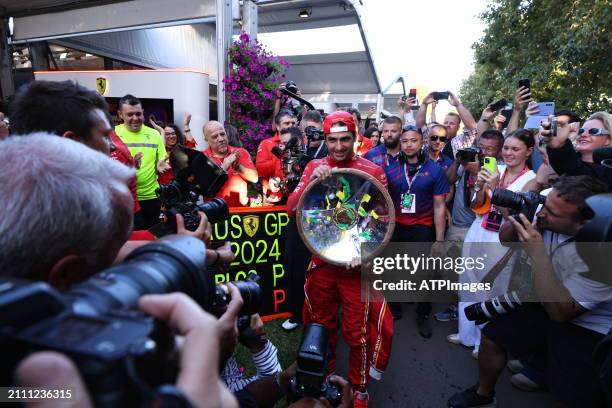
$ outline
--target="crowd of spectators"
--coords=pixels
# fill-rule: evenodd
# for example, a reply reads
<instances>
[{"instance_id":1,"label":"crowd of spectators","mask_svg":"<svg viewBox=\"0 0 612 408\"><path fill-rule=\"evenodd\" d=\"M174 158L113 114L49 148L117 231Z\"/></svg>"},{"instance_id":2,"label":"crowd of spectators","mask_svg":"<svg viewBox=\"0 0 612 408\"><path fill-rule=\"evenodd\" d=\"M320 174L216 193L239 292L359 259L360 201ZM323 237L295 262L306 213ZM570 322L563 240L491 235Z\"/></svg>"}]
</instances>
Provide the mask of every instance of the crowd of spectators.
<instances>
[{"instance_id":1,"label":"crowd of spectators","mask_svg":"<svg viewBox=\"0 0 612 408\"><path fill-rule=\"evenodd\" d=\"M105 100L75 83L35 81L21 89L11 107L9 121L0 113L0 206L4 215L0 221L0 269L3 275L45 281L61 291L122 260L134 249L156 239L145 232L160 221L161 203L155 191L175 178L169 158L179 145L201 151L228 174L228 180L216 195L231 207L286 205L291 218L306 184L331 175L331 168L358 168L378 179L387 189L395 207L396 225L391 242L426 242L432 254L471 257L487 252L486 266L478 273L463 273L458 280L467 283L492 279L484 300L513 291L517 269L527 264L533 272L533 287L539 298L552 300L534 303L480 325L468 320L465 309L480 301L457 292L457 301L434 317L441 321L458 321L457 333L449 335L447 341L470 347L479 364L478 384L449 398L448 405L457 408L495 405L495 385L506 364L514 372L512 383L523 390L548 389L568 407L601 407L611 402L592 356L594 348L612 329L612 285L592 279L574 244L575 237L594 214L586 202L590 197L611 191L611 170L596 159L598 152L612 144L612 114L596 111L583 122L573 111L561 110L540 122L538 129L521 129L520 121L539 112L528 87L517 88L510 118L486 105L477 121L452 91L447 98L453 110L437 123L434 110L442 103L433 92L424 97L419 107L413 97L399 100L399 114L375 123L369 111L364 122L355 108L326 113L300 108L285 109L281 91L276 96L272 135L250 153L242 147L239 133L232 126L209 120L203 127L205 147L197 143L191 134L189 114L180 126L151 119L146 126L142 102L133 94L122 97L117 107L121 123L113 127ZM349 348L349 380L333 379L343 390L343 406L368 407L368 378L381 379L390 358L394 320L403 319L403 304L361 298L358 260L343 267L327 263L309 253L297 232L296 221L292 218L287 228L285 266L291 277L291 316L282 327L291 331L303 324L320 323L329 330L332 355L328 366L334 372L336 335L340 326ZM182 370L175 385L193 406L234 406L236 396L242 404L268 405L286 393L291 372L281 368L270 340L248 345L258 372L253 378L244 378L232 353L236 338L235 322L242 300L232 287L232 302L223 316L216 320L187 297L174 294L141 298L139 309L170 323L185 337ZM60 355L41 354L20 364L17 377L22 384L47 384L54 379L36 377L44 368L59 367L74 375L75 366ZM493 193L501 188L517 193L535 191L545 198L533 219L511 214L509 209L493 202ZM431 301L417 304L415 317L418 333L425 339L433 337ZM310 160L298 171L299 183L292 186L286 164L287 151L295 146ZM209 243L212 227L203 212L196 232L187 230L178 214L176 232ZM228 243L218 249L206 249L205 262L214 267L231 263L234 256ZM253 314L251 328L260 334L263 330L260 318ZM524 243L520 251L504 246L512 241ZM207 369L192 362L211 357ZM193 346L194 341L211 346L198 352ZM85 388L76 374L75 387Z\"/></svg>"}]
</instances>

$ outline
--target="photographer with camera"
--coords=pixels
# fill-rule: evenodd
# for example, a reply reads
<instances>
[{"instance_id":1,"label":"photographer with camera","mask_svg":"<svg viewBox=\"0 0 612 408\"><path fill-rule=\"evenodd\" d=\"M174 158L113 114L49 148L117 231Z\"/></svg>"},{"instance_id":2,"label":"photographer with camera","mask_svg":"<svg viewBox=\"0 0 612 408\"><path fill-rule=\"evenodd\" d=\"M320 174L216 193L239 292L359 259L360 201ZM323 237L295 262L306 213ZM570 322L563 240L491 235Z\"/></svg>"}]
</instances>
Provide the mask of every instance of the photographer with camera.
<instances>
[{"instance_id":1,"label":"photographer with camera","mask_svg":"<svg viewBox=\"0 0 612 408\"><path fill-rule=\"evenodd\" d=\"M323 119L320 113L315 110L305 112L300 122L300 128L306 141L307 153L308 157L312 159L318 159L327 156L327 148L325 142L325 136L322 129L323 127Z\"/></svg>"},{"instance_id":2,"label":"photographer with camera","mask_svg":"<svg viewBox=\"0 0 612 408\"><path fill-rule=\"evenodd\" d=\"M283 130L290 127L295 127L297 124L297 117L291 111L285 110L281 110L274 118L276 133L272 137L262 140L258 147L255 163L256 169L260 179L262 180L264 196L269 196L270 182L278 183L282 178L281 160L278 156L274 154L273 149L281 144L280 133Z\"/></svg>"},{"instance_id":3,"label":"photographer with camera","mask_svg":"<svg viewBox=\"0 0 612 408\"><path fill-rule=\"evenodd\" d=\"M342 326L344 338L349 347L349 381L356 391L354 400L355 408L367 407L368 396L366 389L367 381L368 353L367 346L370 330L366 319L370 301L361 302L361 279L358 267L360 263L360 259L355 259L344 268L326 263L313 255L311 263L312 267L307 273L305 288L306 300L304 311L304 324L313 323L323 324L330 334L330 346L333 356L327 369L331 372L335 371L335 352L337 336L339 307L342 306L343 312ZM369 173L386 186L386 177L383 169L368 160L355 156L354 151L357 135L356 125L351 115L344 111L336 111L327 116L324 121L324 130L329 153L327 157L309 162L296 188L289 198L287 204L289 216L295 216L298 202L307 185L317 179L324 179L332 175L332 168L355 168Z\"/></svg>"},{"instance_id":4,"label":"photographer with camera","mask_svg":"<svg viewBox=\"0 0 612 408\"><path fill-rule=\"evenodd\" d=\"M535 353L541 358L530 360L541 364L538 368L546 373L548 387L555 397L570 407L604 407L603 394L592 358L594 347L612 327L612 287L584 276L588 268L577 252L574 237L594 214L585 201L588 197L607 191L607 185L589 176L568 177L564 176L557 181L547 196L543 208L537 213L535 225L523 214L509 217L500 231L500 239L511 242L518 240L523 243L522 247L531 260L534 292L541 303L528 304L514 310L510 313L493 316L491 321L483 328L479 362L479 384L455 395L449 401L449 407L473 407L493 403L495 384L505 365L507 351L518 357Z\"/></svg>"},{"instance_id":5,"label":"photographer with camera","mask_svg":"<svg viewBox=\"0 0 612 408\"><path fill-rule=\"evenodd\" d=\"M529 132L521 129L510 134L503 143L501 155L505 164L487 168L484 164L479 171L474 185L470 190L470 205L476 216L465 236L461 257L477 257L487 253L483 268L479 270L475 268L468 270L459 277L460 281L466 283L480 282L490 274L496 275L491 284L490 297L503 294L507 291L516 258L516 254L499 245L499 229L504 221L505 209L491 203L492 192L498 187L518 192L536 175L529 169L528 162L533 150L534 140ZM465 314L465 308L479 299L475 299L472 293L460 293L458 333L447 336L448 342L474 347L473 356L478 357L480 342L480 328L473 322L468 320ZM496 156L484 156L483 161L487 159L494 160ZM499 132L490 130L496 134L496 140L499 140Z\"/></svg>"},{"instance_id":6,"label":"photographer with camera","mask_svg":"<svg viewBox=\"0 0 612 408\"><path fill-rule=\"evenodd\" d=\"M456 108L458 113L450 112L446 115L443 124L447 129L447 136L450 142L445 145L442 153L454 159L457 151L472 146L475 140L477 124L472 115L469 111L451 91L446 92L431 92L424 98L420 107L416 115L416 126L420 128L425 132L426 130L426 116L428 105L443 99L448 99L450 104ZM462 121L464 125L464 129L462 134L458 135L459 128ZM427 138L427 133L423 135Z\"/></svg>"},{"instance_id":7,"label":"photographer with camera","mask_svg":"<svg viewBox=\"0 0 612 408\"><path fill-rule=\"evenodd\" d=\"M295 81L289 79L288 81L281 83L278 88L274 91L275 99L272 117L273 121L272 128L276 133L281 130L278 123L276 121L276 117L280 112L285 111L291 112L291 114L297 118L303 116L307 111L306 107L300 103L299 110L293 103L293 98L285 92L287 91L299 97L302 95L300 90Z\"/></svg>"},{"instance_id":8,"label":"photographer with camera","mask_svg":"<svg viewBox=\"0 0 612 408\"><path fill-rule=\"evenodd\" d=\"M248 183L256 183L258 179L258 175L254 165L249 154L245 149L229 146L227 134L222 124L216 121L210 121L205 124L203 129L205 141L208 143L208 147L203 153L212 159L215 163L223 168L228 174L228 179L216 196L225 200L228 206L247 206L249 200L247 192Z\"/></svg>"}]
</instances>

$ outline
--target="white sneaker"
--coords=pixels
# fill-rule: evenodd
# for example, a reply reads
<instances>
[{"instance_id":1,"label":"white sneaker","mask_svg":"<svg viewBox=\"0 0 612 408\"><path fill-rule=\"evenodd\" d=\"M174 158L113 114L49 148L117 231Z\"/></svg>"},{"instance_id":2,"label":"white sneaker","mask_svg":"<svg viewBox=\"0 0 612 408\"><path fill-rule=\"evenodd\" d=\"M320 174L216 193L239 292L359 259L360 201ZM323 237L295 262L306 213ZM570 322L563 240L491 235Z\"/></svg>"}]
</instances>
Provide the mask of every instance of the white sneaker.
<instances>
[{"instance_id":1,"label":"white sneaker","mask_svg":"<svg viewBox=\"0 0 612 408\"><path fill-rule=\"evenodd\" d=\"M478 360L479 352L479 348L477 347L475 348L474 349L471 354L474 359Z\"/></svg>"},{"instance_id":2,"label":"white sneaker","mask_svg":"<svg viewBox=\"0 0 612 408\"><path fill-rule=\"evenodd\" d=\"M522 373L518 373L511 376L510 382L514 386L519 389L523 391L531 392L536 391L541 389L541 386L530 379Z\"/></svg>"},{"instance_id":3,"label":"white sneaker","mask_svg":"<svg viewBox=\"0 0 612 408\"><path fill-rule=\"evenodd\" d=\"M446 337L447 341L453 344L461 345L462 344L460 340L458 332L453 334L451 334Z\"/></svg>"},{"instance_id":4,"label":"white sneaker","mask_svg":"<svg viewBox=\"0 0 612 408\"><path fill-rule=\"evenodd\" d=\"M285 331L292 331L299 327L300 325L299 323L295 322L290 319L288 319L284 321L281 326Z\"/></svg>"}]
</instances>

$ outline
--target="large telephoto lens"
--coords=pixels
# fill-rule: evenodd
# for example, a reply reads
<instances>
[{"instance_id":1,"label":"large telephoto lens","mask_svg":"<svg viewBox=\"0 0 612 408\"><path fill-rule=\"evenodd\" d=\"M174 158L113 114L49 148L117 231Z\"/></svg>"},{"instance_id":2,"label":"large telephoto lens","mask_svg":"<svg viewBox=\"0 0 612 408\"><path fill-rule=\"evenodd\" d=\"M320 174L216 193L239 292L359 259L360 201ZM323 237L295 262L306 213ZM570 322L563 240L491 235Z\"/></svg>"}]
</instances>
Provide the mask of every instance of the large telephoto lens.
<instances>
[{"instance_id":1,"label":"large telephoto lens","mask_svg":"<svg viewBox=\"0 0 612 408\"><path fill-rule=\"evenodd\" d=\"M126 309L136 309L139 297L148 294L162 294L176 292L182 292L188 295L205 309L209 310L214 297L214 284L212 275L206 272L205 259L205 247L202 241L192 237L172 235L134 250L124 263L101 272L66 293L67 298L71 301L75 312L95 316L103 315L113 310Z\"/></svg>"},{"instance_id":2,"label":"large telephoto lens","mask_svg":"<svg viewBox=\"0 0 612 408\"><path fill-rule=\"evenodd\" d=\"M473 321L477 324L482 324L497 316L508 313L514 310L518 307L522 305L521 297L525 297L526 293L527 292L519 290L520 291L512 291L505 294L486 301L477 303L467 306L464 310L466 316L468 320Z\"/></svg>"},{"instance_id":3,"label":"large telephoto lens","mask_svg":"<svg viewBox=\"0 0 612 408\"><path fill-rule=\"evenodd\" d=\"M519 194L507 189L497 188L493 191L491 199L491 203L496 206L508 208L513 209L518 211L522 208L523 204L523 197Z\"/></svg>"}]
</instances>

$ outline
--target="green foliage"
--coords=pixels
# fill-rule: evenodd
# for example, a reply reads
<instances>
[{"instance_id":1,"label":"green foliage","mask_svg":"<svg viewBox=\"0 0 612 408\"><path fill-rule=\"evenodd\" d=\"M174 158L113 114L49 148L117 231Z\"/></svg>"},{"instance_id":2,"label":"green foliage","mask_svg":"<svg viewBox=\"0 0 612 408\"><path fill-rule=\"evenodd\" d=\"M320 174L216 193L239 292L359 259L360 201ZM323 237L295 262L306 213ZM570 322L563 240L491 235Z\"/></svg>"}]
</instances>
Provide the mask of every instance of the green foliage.
<instances>
[{"instance_id":1,"label":"green foliage","mask_svg":"<svg viewBox=\"0 0 612 408\"><path fill-rule=\"evenodd\" d=\"M612 63L612 3L608 0L493 0L481 17L487 25L483 38L473 45L475 52L475 71L462 85L460 92L463 103L474 113L480 114L486 104L503 97L511 101L520 78L531 78L532 97L539 101L555 101L557 109L571 109L583 116L602 110L610 111L612 100L612 77L610 70Z\"/></svg>"}]
</instances>

